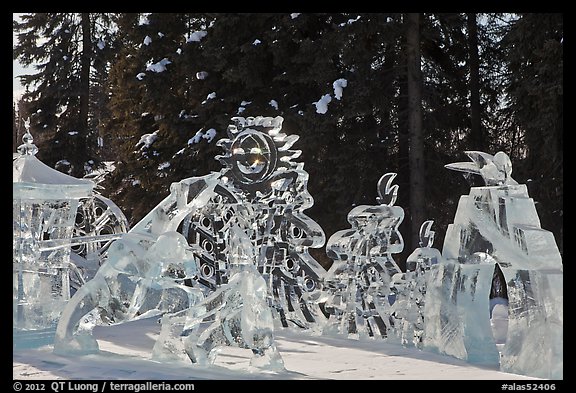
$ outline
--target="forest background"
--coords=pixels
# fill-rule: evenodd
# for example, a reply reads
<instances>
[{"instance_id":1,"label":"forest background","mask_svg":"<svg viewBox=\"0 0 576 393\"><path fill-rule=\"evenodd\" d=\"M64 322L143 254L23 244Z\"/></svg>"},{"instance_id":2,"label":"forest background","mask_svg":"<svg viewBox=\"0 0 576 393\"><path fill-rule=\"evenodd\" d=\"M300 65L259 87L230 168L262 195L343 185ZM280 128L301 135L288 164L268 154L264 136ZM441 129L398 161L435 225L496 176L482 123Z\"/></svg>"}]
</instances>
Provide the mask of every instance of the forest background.
<instances>
[{"instance_id":1,"label":"forest background","mask_svg":"<svg viewBox=\"0 0 576 393\"><path fill-rule=\"evenodd\" d=\"M400 229L405 241L404 254L397 258L400 265L418 244L418 230L424 220L434 220L435 247L441 249L446 228L453 220L459 198L473 185L483 184L481 178L466 178L445 168L444 164L468 160L464 151L478 150L493 154L503 150L512 160L514 180L527 185L544 229L553 232L561 254L563 250L563 14L557 13L25 13L13 21L15 40L12 56L31 71L19 78L26 89L13 108L13 152L22 141L26 119L39 150L37 157L46 164L80 178L112 162L114 170L105 177L101 193L115 202L133 225L169 194L170 183L222 169L215 156L224 152L215 143L224 136L233 116L283 116L283 133L301 136L293 148L303 151L300 160L309 174L308 189L316 203L305 213L320 224L328 237L339 230L351 227L345 218L353 206L376 203L377 181L386 172L396 172L399 189L396 204L406 211ZM322 249L310 251L327 269L331 263Z\"/></svg>"}]
</instances>

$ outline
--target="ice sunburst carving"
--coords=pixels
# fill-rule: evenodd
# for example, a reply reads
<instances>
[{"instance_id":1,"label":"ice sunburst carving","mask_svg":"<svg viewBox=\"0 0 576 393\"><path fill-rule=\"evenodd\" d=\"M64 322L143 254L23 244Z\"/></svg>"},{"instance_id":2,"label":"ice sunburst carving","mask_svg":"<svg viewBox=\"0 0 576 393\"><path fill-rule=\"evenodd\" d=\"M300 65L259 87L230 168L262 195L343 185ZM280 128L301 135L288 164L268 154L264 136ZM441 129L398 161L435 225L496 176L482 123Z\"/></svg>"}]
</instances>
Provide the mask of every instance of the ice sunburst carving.
<instances>
[{"instance_id":1,"label":"ice sunburst carving","mask_svg":"<svg viewBox=\"0 0 576 393\"><path fill-rule=\"evenodd\" d=\"M281 132L283 118L279 116L274 118L258 116L245 118L241 117L232 117L233 124L229 125L227 130L228 138L223 138L216 144L224 149L225 153L216 157L224 166L224 175L240 188L253 195L257 191L266 193L270 191L270 181L275 179L280 172L284 172L290 169L301 169L304 164L291 161L301 156L301 151L290 149L299 138L299 135L287 135Z\"/></svg>"}]
</instances>

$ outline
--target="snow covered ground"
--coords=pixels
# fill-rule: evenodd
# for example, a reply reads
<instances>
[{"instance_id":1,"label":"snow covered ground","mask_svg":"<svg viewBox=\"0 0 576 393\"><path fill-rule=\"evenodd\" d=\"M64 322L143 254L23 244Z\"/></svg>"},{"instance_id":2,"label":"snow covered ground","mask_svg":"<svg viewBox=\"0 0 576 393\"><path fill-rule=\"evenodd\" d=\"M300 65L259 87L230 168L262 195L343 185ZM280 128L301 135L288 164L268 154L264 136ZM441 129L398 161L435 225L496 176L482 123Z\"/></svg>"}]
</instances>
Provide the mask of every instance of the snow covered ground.
<instances>
[{"instance_id":1,"label":"snow covered ground","mask_svg":"<svg viewBox=\"0 0 576 393\"><path fill-rule=\"evenodd\" d=\"M52 353L52 346L47 346L32 350L13 351L13 378L23 380L239 380L476 380L535 380L531 377L505 373L472 365L455 358L374 340L354 340L343 337L317 337L306 332L287 329L276 331L276 341L287 370L278 373L252 369L249 365L250 354L248 350L226 347L218 357L215 365L211 367L197 367L188 362L161 363L151 360L152 349L161 328L156 317L109 327L97 327L94 333L100 344L101 353L92 355L64 357Z\"/></svg>"}]
</instances>

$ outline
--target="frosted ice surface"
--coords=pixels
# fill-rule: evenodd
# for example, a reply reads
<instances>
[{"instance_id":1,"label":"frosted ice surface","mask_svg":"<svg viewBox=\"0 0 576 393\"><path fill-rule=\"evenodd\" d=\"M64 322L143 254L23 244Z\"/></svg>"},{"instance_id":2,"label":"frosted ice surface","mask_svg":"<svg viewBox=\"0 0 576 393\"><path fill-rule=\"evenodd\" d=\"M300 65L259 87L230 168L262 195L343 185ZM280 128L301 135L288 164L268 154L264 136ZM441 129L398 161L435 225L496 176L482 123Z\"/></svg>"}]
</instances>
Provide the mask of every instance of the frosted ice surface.
<instances>
[{"instance_id":1,"label":"frosted ice surface","mask_svg":"<svg viewBox=\"0 0 576 393\"><path fill-rule=\"evenodd\" d=\"M471 264L463 264L452 261L444 261L431 268L425 299L425 311L424 348L456 357L472 363L490 366L498 366L499 360L499 354L494 341L490 319L490 293L494 269L494 265L489 263Z\"/></svg>"},{"instance_id":2,"label":"frosted ice surface","mask_svg":"<svg viewBox=\"0 0 576 393\"><path fill-rule=\"evenodd\" d=\"M328 294L324 307L330 317L323 328L323 334L344 334L351 338L368 337L376 337L385 338L389 336L394 327L391 315L391 303L393 302L392 277L401 271L391 254L401 252L403 248L403 240L398 228L404 217L403 209L393 205L396 198L397 186L391 186L391 182L396 174L390 173L383 176L378 185L379 201L390 204L382 204L374 206L363 205L353 208L347 216L352 228L339 231L333 234L328 241L326 246L327 254L334 262L324 278L325 290Z\"/></svg>"},{"instance_id":3,"label":"frosted ice surface","mask_svg":"<svg viewBox=\"0 0 576 393\"><path fill-rule=\"evenodd\" d=\"M502 270L507 281L508 291L508 325L506 342L503 346L501 364L501 371L551 379L563 379L563 273L559 270L531 270L504 268Z\"/></svg>"}]
</instances>

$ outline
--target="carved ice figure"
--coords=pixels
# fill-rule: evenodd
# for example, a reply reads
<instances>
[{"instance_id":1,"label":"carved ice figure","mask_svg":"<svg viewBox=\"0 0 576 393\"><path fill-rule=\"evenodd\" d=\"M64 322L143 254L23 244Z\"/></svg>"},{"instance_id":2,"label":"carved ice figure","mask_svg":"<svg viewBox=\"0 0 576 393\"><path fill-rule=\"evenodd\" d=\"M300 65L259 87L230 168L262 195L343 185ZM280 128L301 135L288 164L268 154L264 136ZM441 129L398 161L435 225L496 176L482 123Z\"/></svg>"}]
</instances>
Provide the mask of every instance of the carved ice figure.
<instances>
[{"instance_id":1,"label":"carved ice figure","mask_svg":"<svg viewBox=\"0 0 576 393\"><path fill-rule=\"evenodd\" d=\"M288 136L281 132L283 118L278 116L274 118L267 117L245 118L239 117L233 118L235 124L228 126L228 137L217 142L226 152L217 158L226 166L221 175L229 190L252 206L254 213L251 217L252 235L251 239L257 250L256 266L268 284L271 303L275 320L279 325L286 327L294 325L306 328L313 326L319 319L324 319L317 302L321 295L321 279L326 270L309 254L308 249L322 247L325 242L325 234L320 226L303 212L313 206L313 199L307 190L308 174L303 168L304 163L293 161L301 155L301 150L290 150L299 137L295 135Z\"/></svg>"},{"instance_id":2,"label":"carved ice figure","mask_svg":"<svg viewBox=\"0 0 576 393\"><path fill-rule=\"evenodd\" d=\"M13 154L13 336L15 349L33 347L52 343L57 322L61 312L70 297L70 273L74 273L75 267L70 261L70 246L73 235L76 212L81 199L91 197L94 185L93 181L74 178L49 167L40 161L35 155L39 149L34 145L32 136L27 130L23 138L23 144L18 147L18 153Z\"/></svg>"},{"instance_id":3,"label":"carved ice figure","mask_svg":"<svg viewBox=\"0 0 576 393\"><path fill-rule=\"evenodd\" d=\"M498 152L494 155L478 151L465 151L466 155L470 158L472 162L461 162L444 165L448 169L464 172L468 175L475 174L481 176L487 186L502 185L514 185L518 183L511 178L512 168L511 160L505 152Z\"/></svg>"},{"instance_id":4,"label":"carved ice figure","mask_svg":"<svg viewBox=\"0 0 576 393\"><path fill-rule=\"evenodd\" d=\"M201 302L186 311L185 322L181 336L183 337L185 350L192 362L201 365L213 364L219 351L224 347L229 346L250 349L253 354L250 364L255 367L278 370L284 369L284 364L274 342L274 324L272 312L268 302L268 285L255 265L256 249L248 237L238 226L234 226L228 233L230 237L227 252L229 260L229 280Z\"/></svg>"},{"instance_id":5,"label":"carved ice figure","mask_svg":"<svg viewBox=\"0 0 576 393\"><path fill-rule=\"evenodd\" d=\"M425 341L426 347L476 363L500 365L501 371L547 378L562 378L563 358L563 274L562 259L552 233L541 228L534 202L528 195L526 186L513 181L510 176L512 169L506 154L500 151L491 159L497 169L483 172L472 169L466 173L482 174L487 186L472 187L469 194L460 198L454 221L447 229L442 255L447 260L431 270L431 276L426 295L426 322ZM495 327L493 311L497 305L500 310L507 305L508 322L505 333ZM467 152L475 161L493 156L478 152ZM450 164L446 168L462 170L462 166ZM506 335L505 343L501 342L502 334Z\"/></svg>"},{"instance_id":6,"label":"carved ice figure","mask_svg":"<svg viewBox=\"0 0 576 393\"><path fill-rule=\"evenodd\" d=\"M98 344L91 334L95 325L114 325L127 321L156 316L179 311L199 302L204 296L202 291L190 284L197 274L197 266L196 257L182 235L173 231L167 231L154 239L140 234L128 233L110 245L107 262L100 268L94 278L82 286L70 300L62 313L56 332L55 352L63 354L70 353L88 353L98 351Z\"/></svg>"},{"instance_id":7,"label":"carved ice figure","mask_svg":"<svg viewBox=\"0 0 576 393\"><path fill-rule=\"evenodd\" d=\"M154 352L157 358L171 358L171 348L178 352L176 336L181 337L182 313L230 281L231 275L228 256L230 231L234 225L249 234L255 257L254 264L267 284L269 301L276 322L286 327L290 321L299 326L309 326L320 312L316 300L320 293L320 278L325 269L307 253L308 247L321 247L326 239L320 226L302 212L314 203L306 188L308 176L302 165L291 160L300 156L300 151L289 150L299 136L280 133L283 118L252 118L234 118L235 124L228 128L229 138L218 142L225 150L225 155L215 157L226 166L221 171L198 177L184 179L171 185L169 195L108 249L106 262L91 280L75 294L58 326L55 349L64 353L71 350L90 351L96 348L90 331L97 324L119 323L144 316L163 315L161 340ZM162 255L162 249L154 245L169 239L174 243L169 246L178 251L178 256ZM239 214L243 208L251 213Z\"/></svg>"},{"instance_id":8,"label":"carved ice figure","mask_svg":"<svg viewBox=\"0 0 576 393\"><path fill-rule=\"evenodd\" d=\"M435 233L431 228L434 221L430 220L423 223L420 229L420 240L419 245L406 260L406 273L398 273L394 276L395 286L399 292L392 307L396 327L395 332L401 344L405 346L415 346L422 349L423 343L425 298L428 278L431 267L441 262L442 258L440 251L432 247Z\"/></svg>"},{"instance_id":9,"label":"carved ice figure","mask_svg":"<svg viewBox=\"0 0 576 393\"><path fill-rule=\"evenodd\" d=\"M404 242L398 228L404 217L403 209L393 205L396 199L398 186L390 185L397 174L389 173L382 176L378 184L378 201L382 204L374 206L363 205L353 208L347 216L352 228L335 232L328 241L326 248L328 256L334 260L333 264L326 274L324 279L327 296L324 307L329 317L323 329L324 334L335 333L344 334L351 338L370 337L387 338L393 329L393 320L391 316L391 304L394 300L392 289L392 277L401 271L391 255L402 251Z\"/></svg>"}]
</instances>

